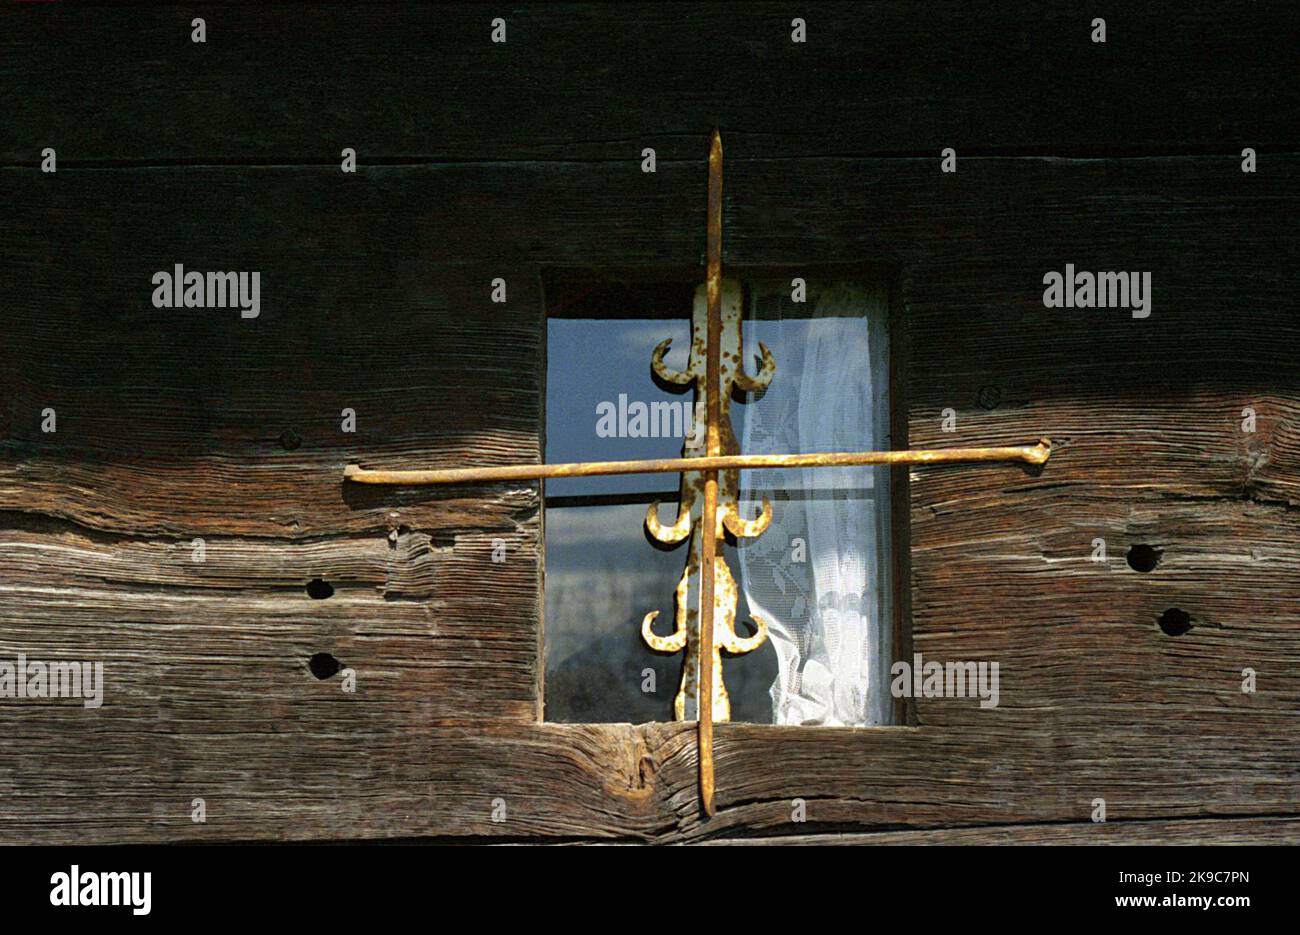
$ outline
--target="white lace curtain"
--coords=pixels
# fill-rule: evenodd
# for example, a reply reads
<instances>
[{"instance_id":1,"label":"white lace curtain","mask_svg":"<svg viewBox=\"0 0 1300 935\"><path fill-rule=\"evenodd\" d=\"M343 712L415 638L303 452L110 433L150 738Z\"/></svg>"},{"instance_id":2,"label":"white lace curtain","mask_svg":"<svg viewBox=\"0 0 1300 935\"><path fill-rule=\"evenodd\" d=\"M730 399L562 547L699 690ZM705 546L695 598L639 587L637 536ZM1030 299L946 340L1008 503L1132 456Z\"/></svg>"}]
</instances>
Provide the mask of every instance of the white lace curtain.
<instances>
[{"instance_id":1,"label":"white lace curtain","mask_svg":"<svg viewBox=\"0 0 1300 935\"><path fill-rule=\"evenodd\" d=\"M892 646L889 468L864 466L794 470L774 469L741 472L741 500L744 516L755 516L764 495L772 501L775 519L758 539L743 541L738 550L741 586L752 613L766 619L780 669L771 690L774 723L865 726L890 723L889 670ZM778 370L768 389L734 409L746 453L856 451L889 449L888 344L888 298L885 288L810 283L807 303L792 303L788 283L753 288L745 321L745 360L752 364L760 340L774 353Z\"/></svg>"}]
</instances>

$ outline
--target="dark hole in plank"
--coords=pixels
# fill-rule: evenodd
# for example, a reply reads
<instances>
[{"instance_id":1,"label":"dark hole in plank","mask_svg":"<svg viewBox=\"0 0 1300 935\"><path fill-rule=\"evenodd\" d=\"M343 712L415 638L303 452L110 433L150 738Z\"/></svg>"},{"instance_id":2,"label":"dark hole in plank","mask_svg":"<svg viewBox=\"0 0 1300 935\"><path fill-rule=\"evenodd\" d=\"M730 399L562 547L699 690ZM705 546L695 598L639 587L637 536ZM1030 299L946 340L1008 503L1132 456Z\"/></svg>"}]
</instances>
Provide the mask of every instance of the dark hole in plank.
<instances>
[{"instance_id":1,"label":"dark hole in plank","mask_svg":"<svg viewBox=\"0 0 1300 935\"><path fill-rule=\"evenodd\" d=\"M306 584L306 592L311 599L321 600L331 597L334 593L334 587L327 582L319 578L314 578Z\"/></svg>"},{"instance_id":2,"label":"dark hole in plank","mask_svg":"<svg viewBox=\"0 0 1300 935\"><path fill-rule=\"evenodd\" d=\"M342 667L340 662L330 653L317 653L310 657L308 664L311 673L319 680L327 679L338 673Z\"/></svg>"},{"instance_id":3,"label":"dark hole in plank","mask_svg":"<svg viewBox=\"0 0 1300 935\"><path fill-rule=\"evenodd\" d=\"M1127 562L1130 568L1136 571L1145 573L1153 570L1161 560L1162 552L1154 547L1144 544L1136 544L1131 547L1127 554Z\"/></svg>"},{"instance_id":4,"label":"dark hole in plank","mask_svg":"<svg viewBox=\"0 0 1300 935\"><path fill-rule=\"evenodd\" d=\"M1180 636L1188 632L1193 626L1190 615L1186 612L1177 608L1169 608L1162 613L1158 620L1159 627L1166 635L1175 636Z\"/></svg>"}]
</instances>

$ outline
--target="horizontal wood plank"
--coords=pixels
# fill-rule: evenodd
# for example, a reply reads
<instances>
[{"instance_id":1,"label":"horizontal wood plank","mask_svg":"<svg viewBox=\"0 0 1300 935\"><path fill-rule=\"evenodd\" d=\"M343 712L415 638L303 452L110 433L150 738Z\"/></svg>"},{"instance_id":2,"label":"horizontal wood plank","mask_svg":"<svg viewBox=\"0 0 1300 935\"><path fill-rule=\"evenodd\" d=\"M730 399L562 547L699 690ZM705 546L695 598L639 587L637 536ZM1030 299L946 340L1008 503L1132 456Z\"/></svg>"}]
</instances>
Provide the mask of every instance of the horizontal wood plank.
<instances>
[{"instance_id":1,"label":"horizontal wood plank","mask_svg":"<svg viewBox=\"0 0 1300 935\"><path fill-rule=\"evenodd\" d=\"M1300 819L1295 818L1257 819L1156 821L1079 823L1051 825L1017 825L852 834L834 833L776 837L723 839L709 843L720 845L828 845L851 846L874 845L983 845L1004 844L1027 845L1230 845L1293 844L1300 840Z\"/></svg>"},{"instance_id":2,"label":"horizontal wood plank","mask_svg":"<svg viewBox=\"0 0 1300 935\"><path fill-rule=\"evenodd\" d=\"M1104 153L1290 147L1300 118L1300 89L1290 80L1298 24L1294 3L1203 2L1170 10L1102 2L1085 10L1072 3L820 3L803 11L783 3L693 4L688 17L672 5L544 4L492 10L476 5L259 6L66 8L61 5L8 5L0 19L0 163L35 165L48 145L66 162L338 163L343 147L355 148L361 165L389 159L622 161L635 168L646 145L668 160L697 160L697 140L714 125L723 127L732 159L836 153L853 154L976 152ZM191 42L193 17L206 19L207 42ZM492 20L506 19L506 44L492 43ZM806 20L807 42L790 41L795 16ZM1106 43L1092 42L1093 18L1106 19Z\"/></svg>"}]
</instances>

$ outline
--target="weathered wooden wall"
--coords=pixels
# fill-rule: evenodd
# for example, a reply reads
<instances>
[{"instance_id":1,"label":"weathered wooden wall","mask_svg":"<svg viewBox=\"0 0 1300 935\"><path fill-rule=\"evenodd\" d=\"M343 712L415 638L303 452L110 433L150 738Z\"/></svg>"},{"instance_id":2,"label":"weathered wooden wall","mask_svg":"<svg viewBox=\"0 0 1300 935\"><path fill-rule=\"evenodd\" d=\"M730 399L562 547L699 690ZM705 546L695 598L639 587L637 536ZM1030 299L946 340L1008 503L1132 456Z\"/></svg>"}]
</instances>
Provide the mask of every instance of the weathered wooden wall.
<instances>
[{"instance_id":1,"label":"weathered wooden wall","mask_svg":"<svg viewBox=\"0 0 1300 935\"><path fill-rule=\"evenodd\" d=\"M1059 4L817 6L402 8L4 8L0 29L0 656L103 660L104 707L0 699L0 840L45 842L385 838L693 840L734 837L867 841L1300 841L1300 468L1300 323L1293 298L1300 216L1296 11L1287 4L1207 4L1150 13ZM538 495L525 484L448 491L345 488L341 468L502 462L538 458L542 361L541 273L549 266L689 265L702 256L705 133L719 124L727 146L725 262L731 267L872 261L897 269L909 348L909 432L912 446L1057 443L1041 475L1008 466L916 471L911 487L914 648L931 658L1000 661L1001 706L921 699L915 728L851 731L719 725L717 819L698 820L692 730L675 724L575 726L539 724ZM1121 311L1044 309L1041 277L1064 266L1152 271L1155 302L1147 321ZM150 276L179 262L188 268L262 271L262 312L153 309ZM355 695L306 668L321 651L358 673ZM1123 561L1133 542L1163 549L1161 565L1142 575ZM1192 631L1169 637L1155 623L1170 606L1192 614ZM788 41L792 15L808 19L808 44ZM206 15L208 43L190 43L191 16ZM1088 41L1091 17L1107 17L1108 43ZM1241 147L1259 149L1259 172L1240 172ZM508 19L508 44L488 41L494 15ZM943 146L958 149L958 173L938 172ZM339 172L342 147L357 148L360 172ZM488 282L506 278L510 302L491 304ZM43 147L57 148L57 175L36 168ZM317 576L337 589L323 601L303 590ZM658 149L658 173L640 172L642 147ZM494 537L511 544L506 564L489 561ZM42 408L58 411L58 433L40 432ZM808 801L808 823L790 822L793 797ZM944 407L958 411L958 433L939 431ZM1097 536L1110 546L1105 566L1088 560ZM1242 407L1258 411L1258 432L1240 431ZM343 407L356 409L357 433L338 430ZM1095 797L1107 799L1108 825L1090 821ZM1258 671L1258 692L1239 691L1244 667ZM193 798L207 800L207 824L190 821ZM190 561L193 538L207 541L207 561ZM508 821L491 821L494 798L507 800Z\"/></svg>"}]
</instances>

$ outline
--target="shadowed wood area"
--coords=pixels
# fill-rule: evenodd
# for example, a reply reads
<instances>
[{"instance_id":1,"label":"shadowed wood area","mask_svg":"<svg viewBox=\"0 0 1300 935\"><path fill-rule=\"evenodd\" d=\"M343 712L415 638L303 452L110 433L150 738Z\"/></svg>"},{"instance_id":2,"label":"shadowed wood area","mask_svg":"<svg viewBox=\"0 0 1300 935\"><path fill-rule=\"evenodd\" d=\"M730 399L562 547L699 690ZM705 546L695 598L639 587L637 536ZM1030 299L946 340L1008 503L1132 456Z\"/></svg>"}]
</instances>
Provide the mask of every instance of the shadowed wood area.
<instances>
[{"instance_id":1,"label":"shadowed wood area","mask_svg":"<svg viewBox=\"0 0 1300 935\"><path fill-rule=\"evenodd\" d=\"M95 9L10 6L0 12L0 112L10 116L0 131L0 161L36 165L42 146L56 146L62 160L337 163L343 146L355 147L359 159L594 160L640 161L642 146L655 146L660 159L698 161L699 138L718 125L726 135L728 173L737 160L797 155L968 152L976 150L1067 152L1085 148L1132 152L1193 147L1225 151L1293 144L1300 115L1300 88L1291 80L1298 26L1290 2L1200 3L1164 10L1107 2L1084 9L1069 3L994 2L819 3L802 11L784 3L691 4L688 15L676 4L598 5L542 4L495 10L477 5L408 7L388 5ZM207 43L189 41L194 16L207 19ZM506 19L507 43L490 42L492 18ZM807 43L789 41L794 16L806 19ZM1094 17L1107 20L1107 43L1090 41Z\"/></svg>"},{"instance_id":2,"label":"shadowed wood area","mask_svg":"<svg viewBox=\"0 0 1300 935\"><path fill-rule=\"evenodd\" d=\"M105 704L0 698L0 843L386 839L961 843L1300 842L1300 322L1293 297L1300 229L1297 87L1277 84L1297 23L1284 5L1199 6L1174 22L1141 12L881 3L806 12L820 44L791 48L786 7L639 10L614 21L593 8L529 7L507 13L509 44L488 42L490 9L211 9L207 46L190 46L187 9L6 9L0 13L0 194L0 658L102 660ZM911 471L911 643L926 659L998 661L1001 703L921 697L914 727L862 730L716 725L717 817L699 820L693 724L542 724L540 495L533 483L400 489L343 484L345 464L395 470L539 461L545 359L542 278L556 268L696 267L703 260L706 129L715 120L728 135L724 270L874 262L894 270L906 355L907 434L912 448L1021 445L1053 439L1048 465L932 466ZM1151 318L1112 309L1044 309L1042 276L1071 262L1080 270L1150 270ZM151 275L179 263L192 270L260 270L262 309L153 309ZM731 67L703 85L697 36L713 33ZM356 675L355 694L307 667L322 652ZM1160 549L1159 565L1143 574L1124 561L1136 543ZM1191 630L1168 636L1156 622L1171 607L1190 615ZM1087 42L1090 16L1108 16L1108 45ZM1241 173L1240 146L1260 146L1259 172ZM938 147L958 147L958 173L939 172ZM57 175L35 169L45 145L59 148ZM639 171L641 146L660 147L657 173ZM341 147L358 148L358 174L338 171ZM305 588L318 577L335 590L318 601ZM192 799L206 800L207 823L191 822ZM505 304L490 301L495 277L509 284ZM1108 823L1091 822L1095 798L1106 799ZM1257 431L1241 431L1243 407L1256 410Z\"/></svg>"}]
</instances>

